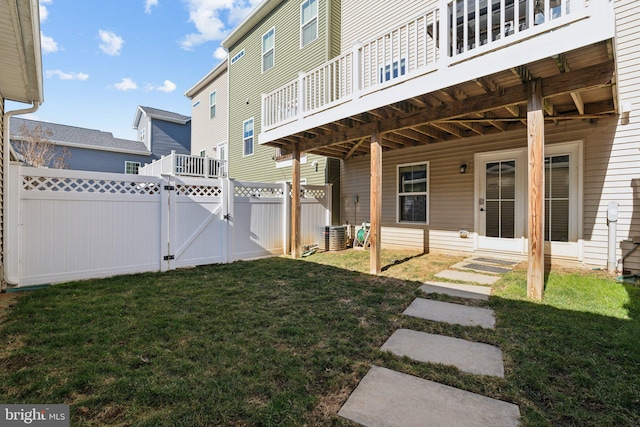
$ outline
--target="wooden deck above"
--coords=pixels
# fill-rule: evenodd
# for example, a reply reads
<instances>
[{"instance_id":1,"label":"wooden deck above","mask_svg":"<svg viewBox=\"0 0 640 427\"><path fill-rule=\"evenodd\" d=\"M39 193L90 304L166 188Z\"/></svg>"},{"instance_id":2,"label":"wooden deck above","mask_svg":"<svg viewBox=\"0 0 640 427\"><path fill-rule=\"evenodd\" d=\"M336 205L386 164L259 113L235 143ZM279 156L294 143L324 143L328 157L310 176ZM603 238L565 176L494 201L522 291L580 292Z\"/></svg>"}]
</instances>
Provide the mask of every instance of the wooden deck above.
<instances>
[{"instance_id":1,"label":"wooden deck above","mask_svg":"<svg viewBox=\"0 0 640 427\"><path fill-rule=\"evenodd\" d=\"M379 129L383 151L526 127L528 81L541 79L545 121L592 120L619 113L613 41L615 30L613 9L608 1L592 0L586 8L578 1L571 0L571 14L567 3L546 0L548 16L540 25L532 24L527 14L533 2L526 0L518 0L523 11L497 14L499 32L488 40L481 30L494 27L486 18L486 2L475 2L481 6L485 3L485 20L474 21L476 14L482 18L482 9L451 12L460 9L461 1L444 1L413 20L312 71L300 75L299 79L263 97L262 131L259 137L260 143L279 147L285 152L294 149L344 159L370 152L370 137L374 128ZM520 24L515 31L504 33L509 17ZM551 3L561 5L557 19L551 19ZM493 0L502 7L513 6L515 1ZM447 55L441 55L440 42L449 46ZM456 32L452 22L459 22Z\"/></svg>"}]
</instances>

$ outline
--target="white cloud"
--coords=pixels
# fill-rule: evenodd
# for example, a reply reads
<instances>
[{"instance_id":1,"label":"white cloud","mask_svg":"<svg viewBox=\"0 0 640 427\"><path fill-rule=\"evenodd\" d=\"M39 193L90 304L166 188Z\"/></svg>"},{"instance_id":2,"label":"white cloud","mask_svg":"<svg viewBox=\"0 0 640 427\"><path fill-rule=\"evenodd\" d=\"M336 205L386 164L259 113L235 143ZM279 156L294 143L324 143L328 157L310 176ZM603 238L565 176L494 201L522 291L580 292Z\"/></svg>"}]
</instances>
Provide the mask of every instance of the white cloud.
<instances>
[{"instance_id":1,"label":"white cloud","mask_svg":"<svg viewBox=\"0 0 640 427\"><path fill-rule=\"evenodd\" d=\"M85 73L77 72L64 72L60 70L47 70L45 74L47 78L50 78L56 76L61 80L79 80L83 81L88 79L89 75Z\"/></svg>"},{"instance_id":2,"label":"white cloud","mask_svg":"<svg viewBox=\"0 0 640 427\"><path fill-rule=\"evenodd\" d=\"M58 51L58 46L57 44L52 37L46 36L41 32L41 47L44 53L53 53Z\"/></svg>"},{"instance_id":3,"label":"white cloud","mask_svg":"<svg viewBox=\"0 0 640 427\"><path fill-rule=\"evenodd\" d=\"M48 17L48 10L45 5L47 4L51 4L53 0L41 0L39 4L39 9L40 21L41 23L46 21Z\"/></svg>"},{"instance_id":4,"label":"white cloud","mask_svg":"<svg viewBox=\"0 0 640 427\"><path fill-rule=\"evenodd\" d=\"M221 60L225 59L227 56L227 51L222 47L218 47L215 51L213 55L216 59Z\"/></svg>"},{"instance_id":5,"label":"white cloud","mask_svg":"<svg viewBox=\"0 0 640 427\"><path fill-rule=\"evenodd\" d=\"M150 14L151 12L152 7L157 6L158 4L158 0L146 0L145 3L145 13Z\"/></svg>"},{"instance_id":6,"label":"white cloud","mask_svg":"<svg viewBox=\"0 0 640 427\"><path fill-rule=\"evenodd\" d=\"M171 93L172 92L177 88L176 84L169 80L165 80L162 86L147 85L146 89L149 91L159 91L167 93Z\"/></svg>"},{"instance_id":7,"label":"white cloud","mask_svg":"<svg viewBox=\"0 0 640 427\"><path fill-rule=\"evenodd\" d=\"M121 81L115 84L114 87L119 90L122 91L136 90L138 87L136 83L130 78L122 78Z\"/></svg>"},{"instance_id":8,"label":"white cloud","mask_svg":"<svg viewBox=\"0 0 640 427\"><path fill-rule=\"evenodd\" d=\"M247 15L261 0L186 0L189 13L189 21L195 25L197 32L186 35L181 42L181 47L186 50L190 50L196 46L210 41L223 39L231 29Z\"/></svg>"},{"instance_id":9,"label":"white cloud","mask_svg":"<svg viewBox=\"0 0 640 427\"><path fill-rule=\"evenodd\" d=\"M112 32L103 30L99 30L99 37L102 42L99 46L104 53L108 55L115 56L119 55L124 41L121 37Z\"/></svg>"}]
</instances>

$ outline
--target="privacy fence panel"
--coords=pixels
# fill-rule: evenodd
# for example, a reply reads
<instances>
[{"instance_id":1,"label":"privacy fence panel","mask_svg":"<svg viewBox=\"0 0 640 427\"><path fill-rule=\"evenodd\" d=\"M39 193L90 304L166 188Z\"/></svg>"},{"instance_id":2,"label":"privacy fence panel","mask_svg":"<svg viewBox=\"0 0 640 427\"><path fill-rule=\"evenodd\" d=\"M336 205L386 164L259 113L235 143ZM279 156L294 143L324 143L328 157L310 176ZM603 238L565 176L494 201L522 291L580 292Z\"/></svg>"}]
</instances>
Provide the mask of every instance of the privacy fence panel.
<instances>
[{"instance_id":1,"label":"privacy fence panel","mask_svg":"<svg viewBox=\"0 0 640 427\"><path fill-rule=\"evenodd\" d=\"M177 268L278 255L287 252L290 226L290 190L286 184L274 184L238 182L224 178L210 178L162 177L29 168L13 164L10 171L10 198L7 215L7 281L20 286L60 282L150 271L164 271ZM330 187L305 187L301 202L302 244L318 243L321 226L330 224Z\"/></svg>"},{"instance_id":2,"label":"privacy fence panel","mask_svg":"<svg viewBox=\"0 0 640 427\"><path fill-rule=\"evenodd\" d=\"M48 283L147 271L160 270L161 228L161 212L159 208L162 188L160 179L153 177L139 177L135 175L93 173L73 171L13 167L11 181L17 203L10 204L9 227L10 268L9 281L17 279L21 285Z\"/></svg>"},{"instance_id":3,"label":"privacy fence panel","mask_svg":"<svg viewBox=\"0 0 640 427\"><path fill-rule=\"evenodd\" d=\"M286 248L285 235L287 212L286 184L272 184L240 182L229 180L229 193L230 198L229 209L228 232L229 262L244 259L250 259L285 253Z\"/></svg>"}]
</instances>

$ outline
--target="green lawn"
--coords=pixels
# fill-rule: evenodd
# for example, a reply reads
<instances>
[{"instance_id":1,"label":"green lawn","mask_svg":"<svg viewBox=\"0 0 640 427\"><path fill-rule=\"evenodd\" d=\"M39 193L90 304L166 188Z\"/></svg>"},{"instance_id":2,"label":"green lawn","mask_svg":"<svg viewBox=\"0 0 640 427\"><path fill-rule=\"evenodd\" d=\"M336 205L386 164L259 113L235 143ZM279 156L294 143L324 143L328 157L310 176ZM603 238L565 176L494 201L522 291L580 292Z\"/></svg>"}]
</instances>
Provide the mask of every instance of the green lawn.
<instances>
[{"instance_id":1,"label":"green lawn","mask_svg":"<svg viewBox=\"0 0 640 427\"><path fill-rule=\"evenodd\" d=\"M454 257L383 251L385 270L380 277L367 276L369 254L365 251L317 254L295 261L284 257L174 271L160 274L143 274L59 285L20 295L13 305L0 313L0 401L6 403L70 403L73 425L182 425L187 426L310 425L353 425L335 414L372 363L518 404L524 426L589 425L640 426L640 290L591 273L549 274L544 304L527 301L524 270L505 275L488 304L433 295L438 299L493 307L497 313L496 330L446 325L402 316L402 312L417 295L420 282L459 260ZM408 328L500 345L505 354L505 379L469 375L450 367L413 362L377 350L397 328Z\"/></svg>"}]
</instances>

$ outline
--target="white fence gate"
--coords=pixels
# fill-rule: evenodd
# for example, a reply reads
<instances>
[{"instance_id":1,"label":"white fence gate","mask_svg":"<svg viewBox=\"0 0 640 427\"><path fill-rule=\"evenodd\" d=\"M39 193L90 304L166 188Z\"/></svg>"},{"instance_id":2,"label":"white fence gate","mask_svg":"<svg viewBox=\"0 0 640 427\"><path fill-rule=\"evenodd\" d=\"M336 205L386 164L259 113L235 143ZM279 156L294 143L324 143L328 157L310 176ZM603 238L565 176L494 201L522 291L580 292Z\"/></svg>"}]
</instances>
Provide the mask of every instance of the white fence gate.
<instances>
[{"instance_id":1,"label":"white fence gate","mask_svg":"<svg viewBox=\"0 0 640 427\"><path fill-rule=\"evenodd\" d=\"M218 178L214 179L175 177L161 177L29 168L12 163L7 218L7 282L21 286L59 282L149 271L164 271L181 267L230 262L286 253L289 249L290 209L290 187L285 184L250 183ZM301 202L301 244L319 243L321 227L331 223L330 186L303 186Z\"/></svg>"}]
</instances>

